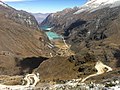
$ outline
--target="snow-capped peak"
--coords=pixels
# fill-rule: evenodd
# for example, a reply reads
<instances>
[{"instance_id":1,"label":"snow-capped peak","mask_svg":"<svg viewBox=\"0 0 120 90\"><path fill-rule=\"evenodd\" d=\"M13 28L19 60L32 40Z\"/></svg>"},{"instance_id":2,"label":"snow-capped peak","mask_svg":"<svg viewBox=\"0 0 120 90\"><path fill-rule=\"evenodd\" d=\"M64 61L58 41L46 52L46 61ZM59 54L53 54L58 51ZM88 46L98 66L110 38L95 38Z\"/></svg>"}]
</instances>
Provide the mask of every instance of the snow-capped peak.
<instances>
[{"instance_id":1,"label":"snow-capped peak","mask_svg":"<svg viewBox=\"0 0 120 90\"><path fill-rule=\"evenodd\" d=\"M106 7L114 7L120 5L120 0L88 0L88 2L84 4L84 5L80 7L80 9L76 12L73 14L78 14L84 11L93 11Z\"/></svg>"},{"instance_id":2,"label":"snow-capped peak","mask_svg":"<svg viewBox=\"0 0 120 90\"><path fill-rule=\"evenodd\" d=\"M115 1L120 1L120 0L90 0L84 5L96 5L94 4L99 5L105 4L103 5L107 4L111 4L117 2Z\"/></svg>"},{"instance_id":3,"label":"snow-capped peak","mask_svg":"<svg viewBox=\"0 0 120 90\"><path fill-rule=\"evenodd\" d=\"M1 1L0 0L0 5L5 6L3 7L8 7L8 5Z\"/></svg>"}]
</instances>

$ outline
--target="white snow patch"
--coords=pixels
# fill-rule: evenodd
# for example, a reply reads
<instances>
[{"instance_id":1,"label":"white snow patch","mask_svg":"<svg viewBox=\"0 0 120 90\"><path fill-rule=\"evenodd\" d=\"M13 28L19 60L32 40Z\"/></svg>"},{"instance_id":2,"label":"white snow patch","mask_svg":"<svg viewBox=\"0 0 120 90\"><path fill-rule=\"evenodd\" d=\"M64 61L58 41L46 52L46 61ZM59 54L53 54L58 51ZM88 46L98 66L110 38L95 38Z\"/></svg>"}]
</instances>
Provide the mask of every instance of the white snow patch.
<instances>
[{"instance_id":1,"label":"white snow patch","mask_svg":"<svg viewBox=\"0 0 120 90\"><path fill-rule=\"evenodd\" d=\"M8 7L8 5L4 3L1 1L0 0L0 5L5 6L3 7Z\"/></svg>"},{"instance_id":2,"label":"white snow patch","mask_svg":"<svg viewBox=\"0 0 120 90\"><path fill-rule=\"evenodd\" d=\"M89 12L93 11L103 8L108 7L112 8L113 7L119 6L120 4L120 0L89 0L87 3L80 7L80 9L73 14L78 14L85 11L91 11Z\"/></svg>"}]
</instances>

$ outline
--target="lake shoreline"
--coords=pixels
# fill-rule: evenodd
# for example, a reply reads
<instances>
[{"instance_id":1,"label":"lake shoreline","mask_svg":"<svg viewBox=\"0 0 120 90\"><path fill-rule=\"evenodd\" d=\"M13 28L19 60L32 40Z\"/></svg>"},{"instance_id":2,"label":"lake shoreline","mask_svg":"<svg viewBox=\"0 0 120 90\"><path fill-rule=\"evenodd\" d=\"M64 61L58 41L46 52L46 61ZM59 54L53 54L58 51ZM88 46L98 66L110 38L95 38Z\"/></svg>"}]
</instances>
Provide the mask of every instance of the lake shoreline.
<instances>
[{"instance_id":1,"label":"lake shoreline","mask_svg":"<svg viewBox=\"0 0 120 90\"><path fill-rule=\"evenodd\" d=\"M54 27L45 26L43 26L39 28L43 31L44 31L50 40L62 39L64 37L61 35L57 34L57 33L52 31L52 28Z\"/></svg>"}]
</instances>

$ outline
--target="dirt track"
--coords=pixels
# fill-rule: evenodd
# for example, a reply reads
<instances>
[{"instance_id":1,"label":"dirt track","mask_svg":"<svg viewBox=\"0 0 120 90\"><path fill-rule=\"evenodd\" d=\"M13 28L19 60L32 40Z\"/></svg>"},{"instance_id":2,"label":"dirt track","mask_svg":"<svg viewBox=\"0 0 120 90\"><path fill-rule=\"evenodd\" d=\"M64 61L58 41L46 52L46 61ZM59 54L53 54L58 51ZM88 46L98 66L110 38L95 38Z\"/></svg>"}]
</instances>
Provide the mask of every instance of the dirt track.
<instances>
[{"instance_id":1,"label":"dirt track","mask_svg":"<svg viewBox=\"0 0 120 90\"><path fill-rule=\"evenodd\" d=\"M97 71L97 73L95 74L90 75L83 79L82 82L86 81L88 78L96 76L102 74L106 72L112 71L112 68L104 64L100 61L98 61L95 66L95 68Z\"/></svg>"}]
</instances>

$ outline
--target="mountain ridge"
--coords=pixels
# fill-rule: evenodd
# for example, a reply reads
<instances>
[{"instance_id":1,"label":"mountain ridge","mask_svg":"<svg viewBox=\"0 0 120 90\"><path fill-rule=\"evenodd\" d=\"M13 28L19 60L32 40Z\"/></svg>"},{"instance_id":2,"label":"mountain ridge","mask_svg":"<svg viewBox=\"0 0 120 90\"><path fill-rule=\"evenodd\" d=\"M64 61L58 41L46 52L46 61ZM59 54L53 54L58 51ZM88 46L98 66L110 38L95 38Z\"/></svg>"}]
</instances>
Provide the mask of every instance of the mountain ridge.
<instances>
[{"instance_id":1,"label":"mountain ridge","mask_svg":"<svg viewBox=\"0 0 120 90\"><path fill-rule=\"evenodd\" d=\"M0 3L0 13L4 15L3 16L12 20L20 24L27 25L25 26L30 27L34 29L39 29L38 23L37 22L34 16L31 16L33 15L25 11L21 10L17 10L8 5L1 1L0 0L1 5Z\"/></svg>"},{"instance_id":2,"label":"mountain ridge","mask_svg":"<svg viewBox=\"0 0 120 90\"><path fill-rule=\"evenodd\" d=\"M10 7L5 7L2 5L0 5L0 18L1 16L0 23L0 60L0 75L22 75L26 73L31 73L33 69L38 66L35 66L33 65L38 65L47 58L50 57L50 53L52 53L52 51L47 47L47 43L45 42L50 42L48 38L45 33L38 29L38 25L36 19L30 14L24 11L18 11L15 9ZM36 59L35 60L37 61L30 61L32 60ZM30 63L31 64L26 64L26 63ZM32 24L30 24L31 21ZM37 64L34 63L38 62L37 63ZM30 22L28 22L29 20ZM32 67L34 66L34 68Z\"/></svg>"},{"instance_id":3,"label":"mountain ridge","mask_svg":"<svg viewBox=\"0 0 120 90\"><path fill-rule=\"evenodd\" d=\"M103 1L99 0L88 0L88 2L86 2L82 7L81 5L80 9L76 12L73 14L78 14L84 12L94 12L96 10L101 9L107 7L112 7L110 8L115 7L120 5L120 1L118 0L101 0Z\"/></svg>"},{"instance_id":4,"label":"mountain ridge","mask_svg":"<svg viewBox=\"0 0 120 90\"><path fill-rule=\"evenodd\" d=\"M71 48L69 48L75 52L75 57L76 57L77 54L79 57L83 57L83 59L77 59L78 61L75 61L78 66L79 67L84 67L84 69L82 69L80 68L76 70L79 72L79 69L80 69L80 76L87 70L88 70L87 72L92 72L92 69L89 70L88 69L85 65L81 63L80 64L81 60L85 61L86 60L92 64L97 61L99 60L111 67L113 68L113 70L117 68L119 71L119 62L120 58L118 58L120 54L120 41L119 36L120 32L120 25L119 27L120 21L120 6L119 2L117 5L119 6L116 6L116 3L112 5L116 7L110 7L108 4L108 7L105 3L105 7L97 9L95 7L94 11L90 9L87 11L83 11L82 13L74 14L76 12L80 10L80 8L79 8L76 10L72 9L67 11L64 10L50 15L40 24L44 26L55 27L51 30L61 35L63 35L67 43L71 44ZM72 57L73 62L76 59ZM90 66L91 68L90 64L87 64L89 68ZM114 78L116 74L112 74ZM47 78L49 77L45 77L43 78ZM65 69L64 66L63 69ZM58 70L56 69L55 69L56 71ZM43 71L46 72L48 71ZM87 73L86 74L84 73L86 75Z\"/></svg>"}]
</instances>

